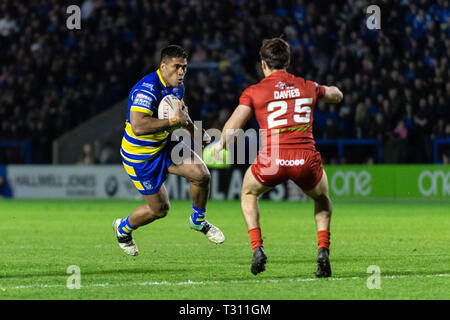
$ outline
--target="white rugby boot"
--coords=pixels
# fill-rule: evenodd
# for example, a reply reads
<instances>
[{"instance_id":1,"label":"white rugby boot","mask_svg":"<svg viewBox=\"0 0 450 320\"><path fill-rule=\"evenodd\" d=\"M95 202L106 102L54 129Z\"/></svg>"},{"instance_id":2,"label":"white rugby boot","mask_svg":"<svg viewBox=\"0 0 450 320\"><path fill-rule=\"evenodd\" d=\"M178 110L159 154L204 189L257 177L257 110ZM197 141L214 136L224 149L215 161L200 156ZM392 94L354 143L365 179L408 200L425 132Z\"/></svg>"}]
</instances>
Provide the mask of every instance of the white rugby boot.
<instances>
[{"instance_id":1,"label":"white rugby boot","mask_svg":"<svg viewBox=\"0 0 450 320\"><path fill-rule=\"evenodd\" d=\"M119 247L126 253L133 256L137 256L139 252L138 248L134 240L133 239L131 234L121 234L118 229L122 219L117 219L113 221L113 228L118 241Z\"/></svg>"},{"instance_id":2,"label":"white rugby boot","mask_svg":"<svg viewBox=\"0 0 450 320\"><path fill-rule=\"evenodd\" d=\"M223 243L225 241L225 237L221 230L207 221L205 220L199 225L193 223L191 215L189 218L189 225L191 229L201 232L206 235L206 236L210 241L214 243L219 244Z\"/></svg>"}]
</instances>

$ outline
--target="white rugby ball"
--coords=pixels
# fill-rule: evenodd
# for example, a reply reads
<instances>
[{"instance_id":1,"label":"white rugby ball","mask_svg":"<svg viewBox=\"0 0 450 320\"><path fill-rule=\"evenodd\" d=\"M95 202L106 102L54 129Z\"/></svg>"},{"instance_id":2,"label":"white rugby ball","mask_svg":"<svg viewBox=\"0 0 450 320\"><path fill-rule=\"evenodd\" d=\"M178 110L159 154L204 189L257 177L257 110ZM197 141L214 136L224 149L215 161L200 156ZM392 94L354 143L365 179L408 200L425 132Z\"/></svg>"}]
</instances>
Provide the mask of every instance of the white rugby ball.
<instances>
[{"instance_id":1,"label":"white rugby ball","mask_svg":"<svg viewBox=\"0 0 450 320\"><path fill-rule=\"evenodd\" d=\"M176 96L172 95L166 95L161 101L158 107L158 118L161 119L169 119L173 117L180 106L181 102Z\"/></svg>"}]
</instances>

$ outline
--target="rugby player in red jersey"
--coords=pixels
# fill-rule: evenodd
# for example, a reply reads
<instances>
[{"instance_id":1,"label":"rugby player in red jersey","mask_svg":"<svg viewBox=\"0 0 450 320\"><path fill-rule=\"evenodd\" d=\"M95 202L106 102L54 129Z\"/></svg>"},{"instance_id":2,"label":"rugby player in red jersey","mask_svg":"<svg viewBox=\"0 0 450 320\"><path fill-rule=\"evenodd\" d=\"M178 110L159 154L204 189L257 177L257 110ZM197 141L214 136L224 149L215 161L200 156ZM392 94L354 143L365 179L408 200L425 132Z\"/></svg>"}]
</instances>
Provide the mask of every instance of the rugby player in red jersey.
<instances>
[{"instance_id":1,"label":"rugby player in red jersey","mask_svg":"<svg viewBox=\"0 0 450 320\"><path fill-rule=\"evenodd\" d=\"M220 158L219 153L229 145L240 130L254 114L259 125L265 136L262 147L257 157L244 176L241 197L241 205L251 242L253 253L251 272L255 275L264 271L267 258L263 248L259 218L258 197L275 186L289 179L293 181L310 197L314 200L314 214L318 236L317 277L331 277L331 268L329 260L330 226L332 207L328 192L328 183L327 176L323 168L320 153L316 151L312 130L314 106L318 100L328 103L339 103L344 96L336 86L324 86L291 74L286 71L290 61L290 48L288 43L280 38L264 39L259 53L265 78L255 85L251 86L244 91L240 98L239 104L224 126L220 140L214 146L215 158Z\"/></svg>"}]
</instances>

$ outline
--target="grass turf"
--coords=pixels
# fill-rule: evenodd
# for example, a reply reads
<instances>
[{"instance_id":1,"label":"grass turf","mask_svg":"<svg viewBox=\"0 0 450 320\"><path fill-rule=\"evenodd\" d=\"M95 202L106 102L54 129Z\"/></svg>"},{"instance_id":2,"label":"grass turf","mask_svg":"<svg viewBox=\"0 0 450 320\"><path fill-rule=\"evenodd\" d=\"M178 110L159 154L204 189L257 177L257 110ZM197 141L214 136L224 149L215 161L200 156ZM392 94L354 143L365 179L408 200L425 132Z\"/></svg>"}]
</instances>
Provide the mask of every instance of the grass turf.
<instances>
[{"instance_id":1,"label":"grass turf","mask_svg":"<svg viewBox=\"0 0 450 320\"><path fill-rule=\"evenodd\" d=\"M187 226L191 203L186 201L172 201L169 216L136 230L133 234L141 252L137 257L126 256L117 245L111 226L113 218L126 216L142 202L129 201L1 200L0 204L2 245L0 263L0 299L125 299L258 300L262 299L285 300L310 299L450 299L450 232L450 213L448 203L370 202L334 202L331 235L331 259L333 274L331 279L315 279L317 244L312 202L260 202L262 232L268 261L266 271L256 276L249 273L252 254L248 236L238 201L211 201L208 205L207 219L221 228L227 238L223 245L212 245L201 233L192 231ZM73 264L80 268L81 289L68 289L66 285L69 276L66 269ZM366 269L372 265L379 266L381 273L380 289L367 289L369 274Z\"/></svg>"}]
</instances>

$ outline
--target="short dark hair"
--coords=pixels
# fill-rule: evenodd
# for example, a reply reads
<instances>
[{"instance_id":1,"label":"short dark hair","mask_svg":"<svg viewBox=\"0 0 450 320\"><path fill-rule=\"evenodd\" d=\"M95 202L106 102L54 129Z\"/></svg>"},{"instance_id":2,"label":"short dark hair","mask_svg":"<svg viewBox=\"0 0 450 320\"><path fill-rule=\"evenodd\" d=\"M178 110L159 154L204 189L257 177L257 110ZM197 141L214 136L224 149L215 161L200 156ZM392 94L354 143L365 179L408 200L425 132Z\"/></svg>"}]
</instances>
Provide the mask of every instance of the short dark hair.
<instances>
[{"instance_id":1,"label":"short dark hair","mask_svg":"<svg viewBox=\"0 0 450 320\"><path fill-rule=\"evenodd\" d=\"M270 69L273 70L287 69L289 65L290 61L290 47L288 43L280 37L275 37L277 38L264 39L259 53L261 60L265 61Z\"/></svg>"},{"instance_id":2,"label":"short dark hair","mask_svg":"<svg viewBox=\"0 0 450 320\"><path fill-rule=\"evenodd\" d=\"M164 60L168 58L179 58L179 57L183 58L187 58L187 54L185 50L180 46L176 45L170 45L161 50L161 57L160 61L162 62Z\"/></svg>"}]
</instances>

